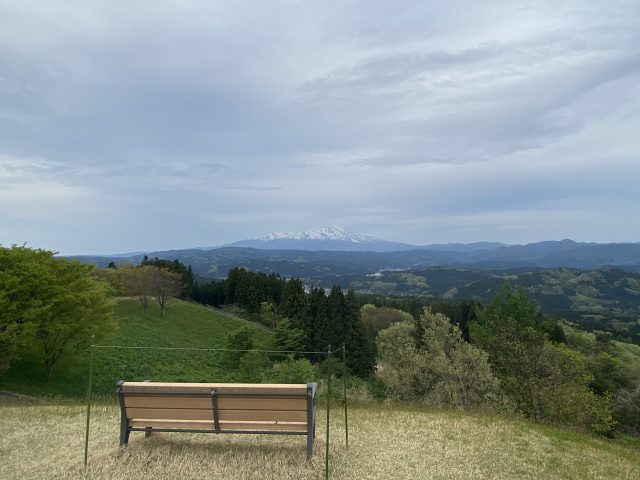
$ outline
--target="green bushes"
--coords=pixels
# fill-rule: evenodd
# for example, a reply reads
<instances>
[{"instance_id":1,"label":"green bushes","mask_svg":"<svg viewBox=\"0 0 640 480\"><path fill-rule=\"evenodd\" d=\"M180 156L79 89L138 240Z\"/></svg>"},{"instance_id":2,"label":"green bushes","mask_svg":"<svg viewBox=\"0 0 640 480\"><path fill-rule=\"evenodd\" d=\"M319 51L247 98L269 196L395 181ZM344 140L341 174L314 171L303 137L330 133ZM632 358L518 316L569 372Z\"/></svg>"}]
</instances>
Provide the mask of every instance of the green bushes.
<instances>
[{"instance_id":1,"label":"green bushes","mask_svg":"<svg viewBox=\"0 0 640 480\"><path fill-rule=\"evenodd\" d=\"M426 306L418 322L399 322L379 333L377 344L382 364L378 374L394 396L407 400L418 400L433 405L443 405L469 410L489 406L497 402L498 396L498 382L491 372L486 354L463 340L459 328L451 324L450 320L442 314L435 314Z\"/></svg>"},{"instance_id":2,"label":"green bushes","mask_svg":"<svg viewBox=\"0 0 640 480\"><path fill-rule=\"evenodd\" d=\"M445 316L426 307L418 320L399 322L380 332L376 340L380 361L378 376L388 388L391 395L402 400L417 401L436 406L449 406L467 411L475 409L507 409L541 422L582 428L601 434L610 435L614 427L613 408L614 395L604 387L620 383L618 377L606 378L605 372L599 372L597 382L592 373L593 367L585 356L565 343L565 336L558 334L559 325L539 315L536 304L525 297L523 292L514 292L507 288L486 308L478 309L475 320L468 326L472 344L464 340L459 329ZM638 408L638 391L627 389L618 393L615 406L625 421L633 424L633 414ZM617 372L618 362L596 363L607 371ZM593 385L600 385L601 391L594 391Z\"/></svg>"}]
</instances>

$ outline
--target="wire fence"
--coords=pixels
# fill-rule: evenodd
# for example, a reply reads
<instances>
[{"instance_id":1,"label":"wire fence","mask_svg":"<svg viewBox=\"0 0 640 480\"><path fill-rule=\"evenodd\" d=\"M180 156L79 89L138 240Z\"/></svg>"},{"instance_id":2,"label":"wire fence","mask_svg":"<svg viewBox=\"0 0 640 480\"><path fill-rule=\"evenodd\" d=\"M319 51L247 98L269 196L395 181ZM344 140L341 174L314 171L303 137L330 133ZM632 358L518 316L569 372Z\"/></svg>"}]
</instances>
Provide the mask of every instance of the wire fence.
<instances>
[{"instance_id":1,"label":"wire fence","mask_svg":"<svg viewBox=\"0 0 640 480\"><path fill-rule=\"evenodd\" d=\"M329 360L341 352L342 360L346 365L346 345L332 350L330 345L326 351L313 351L211 348L112 345L99 344L90 346L89 355L89 375L87 389L87 402L84 453L84 466L88 466L92 398L96 392L100 394L114 393L117 382L124 379L131 381L141 381L153 379L152 381L210 383L212 379L224 378L220 365L223 360L247 354L263 355L267 360L280 359L285 355L298 356L311 355ZM335 373L332 361L326 361L326 430L325 479L329 479L329 452L331 396L331 380ZM345 434L345 444L348 449L349 438L348 431L347 375L345 370L342 375ZM261 383L257 381L249 383Z\"/></svg>"}]
</instances>

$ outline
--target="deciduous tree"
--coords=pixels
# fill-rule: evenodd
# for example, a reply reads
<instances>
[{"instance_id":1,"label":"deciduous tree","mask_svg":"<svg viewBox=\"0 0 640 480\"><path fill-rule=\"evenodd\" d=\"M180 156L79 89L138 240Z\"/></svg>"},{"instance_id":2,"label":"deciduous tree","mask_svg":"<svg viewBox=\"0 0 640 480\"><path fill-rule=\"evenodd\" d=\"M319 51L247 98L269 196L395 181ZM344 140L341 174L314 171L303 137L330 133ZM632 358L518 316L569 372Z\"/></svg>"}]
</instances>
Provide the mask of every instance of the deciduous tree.
<instances>
[{"instance_id":1,"label":"deciduous tree","mask_svg":"<svg viewBox=\"0 0 640 480\"><path fill-rule=\"evenodd\" d=\"M22 247L0 248L0 369L5 371L20 346L28 345L38 351L46 369L47 377L51 379L54 367L65 352L78 351L88 343L93 335L99 335L107 328L112 309L108 296L108 284L94 279L92 266L61 258L55 258L53 252Z\"/></svg>"},{"instance_id":2,"label":"deciduous tree","mask_svg":"<svg viewBox=\"0 0 640 480\"><path fill-rule=\"evenodd\" d=\"M176 272L172 272L160 267L149 266L151 267L142 267L151 269L152 277L152 293L159 305L161 316L164 316L165 310L169 301L175 297L180 297L183 287L181 274Z\"/></svg>"}]
</instances>

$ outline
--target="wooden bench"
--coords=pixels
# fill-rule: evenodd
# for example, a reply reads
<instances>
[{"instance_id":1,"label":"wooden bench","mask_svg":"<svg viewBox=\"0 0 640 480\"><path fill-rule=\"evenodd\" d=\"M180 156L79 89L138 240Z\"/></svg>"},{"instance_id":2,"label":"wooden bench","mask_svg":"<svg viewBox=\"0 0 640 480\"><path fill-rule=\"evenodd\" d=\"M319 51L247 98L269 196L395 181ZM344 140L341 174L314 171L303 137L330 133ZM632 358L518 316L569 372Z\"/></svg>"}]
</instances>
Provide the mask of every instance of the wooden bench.
<instances>
[{"instance_id":1,"label":"wooden bench","mask_svg":"<svg viewBox=\"0 0 640 480\"><path fill-rule=\"evenodd\" d=\"M164 432L179 432L300 435L307 435L307 459L311 458L313 451L313 441L315 437L315 404L317 384L253 384L127 382L119 381L117 389L121 410L120 446L127 446L131 431L144 431L147 437L151 431Z\"/></svg>"}]
</instances>

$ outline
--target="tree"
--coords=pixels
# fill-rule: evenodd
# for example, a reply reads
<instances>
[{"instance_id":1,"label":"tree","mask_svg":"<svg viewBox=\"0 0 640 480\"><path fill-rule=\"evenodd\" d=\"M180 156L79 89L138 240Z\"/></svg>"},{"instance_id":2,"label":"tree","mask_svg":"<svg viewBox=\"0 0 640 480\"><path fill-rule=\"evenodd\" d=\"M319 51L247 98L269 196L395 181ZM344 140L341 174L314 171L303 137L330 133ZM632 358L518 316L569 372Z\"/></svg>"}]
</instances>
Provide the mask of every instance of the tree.
<instances>
[{"instance_id":1,"label":"tree","mask_svg":"<svg viewBox=\"0 0 640 480\"><path fill-rule=\"evenodd\" d=\"M155 274L155 267L149 266L142 266L138 267L130 266L128 268L120 270L121 279L125 290L128 295L137 297L141 302L145 313L148 313L148 306L153 296L153 285Z\"/></svg>"},{"instance_id":2,"label":"tree","mask_svg":"<svg viewBox=\"0 0 640 480\"><path fill-rule=\"evenodd\" d=\"M345 298L345 307L344 328L345 332L344 341L347 350L346 361L347 368L356 375L363 378L369 377L373 371L375 360L374 349L372 344L367 335L364 325L361 320L360 311L360 305L356 297L353 289L349 289Z\"/></svg>"},{"instance_id":3,"label":"tree","mask_svg":"<svg viewBox=\"0 0 640 480\"><path fill-rule=\"evenodd\" d=\"M410 399L419 399L434 405L447 405L466 410L490 406L496 401L498 382L491 372L486 354L463 340L460 327L452 324L449 318L439 313L434 313L426 306L417 322L402 321L380 332L378 339L378 350L383 362L383 366L380 375L391 391L401 398Z\"/></svg>"},{"instance_id":4,"label":"tree","mask_svg":"<svg viewBox=\"0 0 640 480\"><path fill-rule=\"evenodd\" d=\"M602 433L608 433L613 425L610 395L596 395L589 387L593 378L588 370L585 358L579 353L562 344L551 342L550 336L554 334L555 327L541 319L535 303L526 298L523 291L513 292L507 285L488 307L478 312L478 319L470 324L470 334L474 342L487 351L493 369L499 378L502 391L511 399L518 411L536 420L578 426Z\"/></svg>"},{"instance_id":5,"label":"tree","mask_svg":"<svg viewBox=\"0 0 640 480\"><path fill-rule=\"evenodd\" d=\"M102 333L107 327L112 312L107 283L94 279L92 266L61 258L54 258L53 252L14 246L10 248L0 248L0 371L6 370L20 348L29 346L38 350L44 364L48 379L52 378L53 368L64 353L85 346L93 336Z\"/></svg>"},{"instance_id":6,"label":"tree","mask_svg":"<svg viewBox=\"0 0 640 480\"><path fill-rule=\"evenodd\" d=\"M345 334L345 321L346 307L344 295L339 285L334 285L327 297L326 306L327 304L327 322L325 336L326 334L327 343L336 347L340 345L344 342Z\"/></svg>"},{"instance_id":7,"label":"tree","mask_svg":"<svg viewBox=\"0 0 640 480\"><path fill-rule=\"evenodd\" d=\"M243 357L244 357L248 350L253 350L255 347L252 330L245 326L229 334L225 343L225 348L229 350L224 353L221 364L225 368L228 370L234 370L238 368Z\"/></svg>"},{"instance_id":8,"label":"tree","mask_svg":"<svg viewBox=\"0 0 640 480\"><path fill-rule=\"evenodd\" d=\"M307 340L307 349L310 351L326 351L328 345L330 341L327 332L328 328L327 305L327 298L323 288L313 288L310 293L309 298L309 316L310 322L309 326L306 330ZM311 360L318 360L320 357L315 357Z\"/></svg>"},{"instance_id":9,"label":"tree","mask_svg":"<svg viewBox=\"0 0 640 480\"><path fill-rule=\"evenodd\" d=\"M283 318L278 324L275 329L274 340L274 349L279 351L288 352L297 352L304 349L305 339L305 333L302 329L294 327L288 318Z\"/></svg>"},{"instance_id":10,"label":"tree","mask_svg":"<svg viewBox=\"0 0 640 480\"><path fill-rule=\"evenodd\" d=\"M32 333L35 320L45 313L49 307L43 298L51 277L50 267L53 257L53 252L25 247L12 246L11 248L0 247L0 375L8 369L12 361L17 358L20 346L29 339Z\"/></svg>"},{"instance_id":11,"label":"tree","mask_svg":"<svg viewBox=\"0 0 640 480\"><path fill-rule=\"evenodd\" d=\"M307 297L304 290L304 286L299 279L291 279L285 283L282 295L282 302L280 306L280 314L284 317L289 318L293 326L297 328L304 328L308 314L308 306Z\"/></svg>"},{"instance_id":12,"label":"tree","mask_svg":"<svg viewBox=\"0 0 640 480\"><path fill-rule=\"evenodd\" d=\"M182 277L178 272L171 272L163 268L155 267L145 267L152 269L152 294L160 306L161 316L163 316L167 305L171 298L180 296L183 288Z\"/></svg>"},{"instance_id":13,"label":"tree","mask_svg":"<svg viewBox=\"0 0 640 480\"><path fill-rule=\"evenodd\" d=\"M380 331L390 327L392 324L403 321L413 321L412 315L406 312L394 308L384 307L377 307L372 304L366 304L361 307L360 313L361 321L365 328L367 336L371 344L375 346L375 341L376 337Z\"/></svg>"},{"instance_id":14,"label":"tree","mask_svg":"<svg viewBox=\"0 0 640 480\"><path fill-rule=\"evenodd\" d=\"M307 383L313 381L316 377L316 371L313 365L305 358L297 358L291 357L281 362L276 362L273 366L270 376L270 381L277 383Z\"/></svg>"},{"instance_id":15,"label":"tree","mask_svg":"<svg viewBox=\"0 0 640 480\"><path fill-rule=\"evenodd\" d=\"M80 348L87 345L91 338L104 332L112 313L112 305L108 298L108 289L106 284L94 280L91 275L93 267L79 262L62 259L54 259L50 264L50 283L41 300L49 307L35 319L35 336L40 344L48 379L51 380L53 368L65 351Z\"/></svg>"},{"instance_id":16,"label":"tree","mask_svg":"<svg viewBox=\"0 0 640 480\"><path fill-rule=\"evenodd\" d=\"M195 280L191 265L186 265L182 263L177 259L172 260L162 259L156 257L151 261L146 254L140 264L142 266L151 266L161 268L169 271L170 272L177 273L181 276L182 292L181 290L183 300L189 298L193 290L195 284Z\"/></svg>"}]
</instances>

